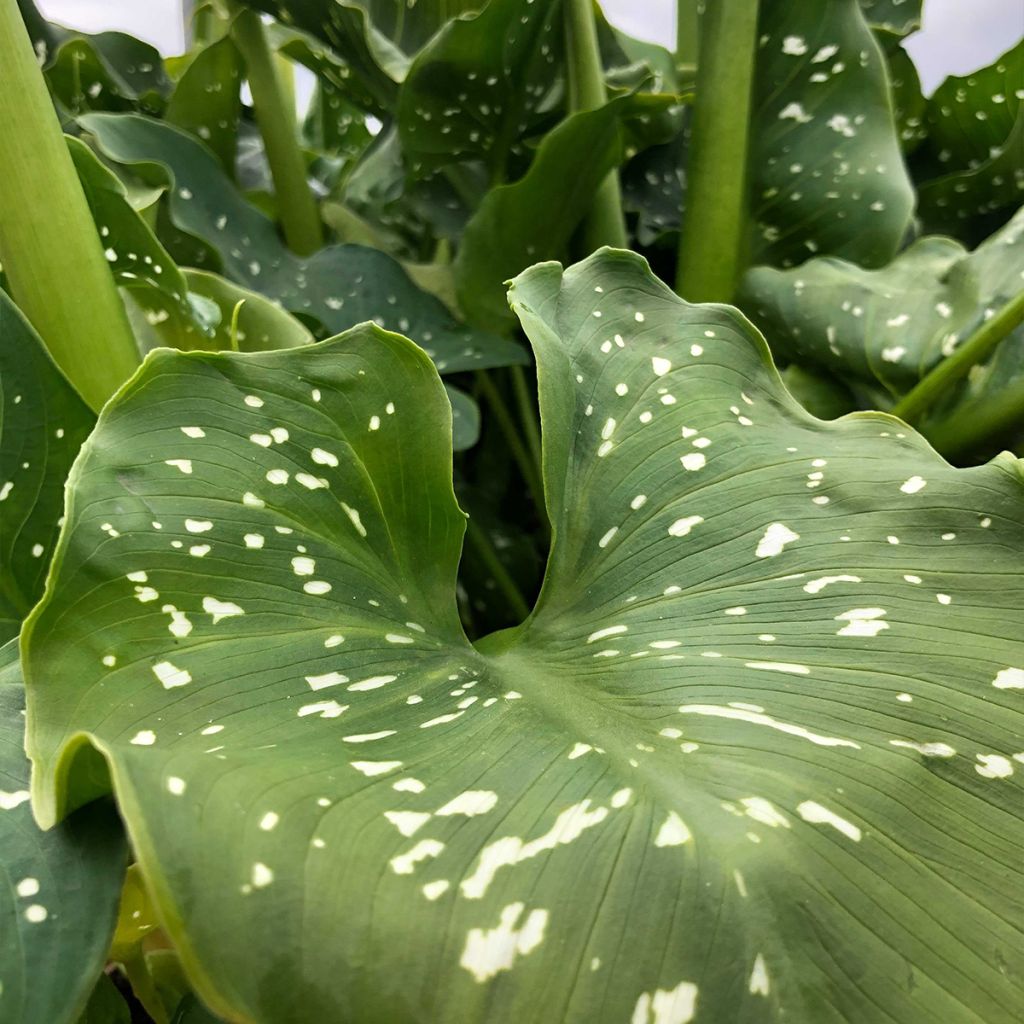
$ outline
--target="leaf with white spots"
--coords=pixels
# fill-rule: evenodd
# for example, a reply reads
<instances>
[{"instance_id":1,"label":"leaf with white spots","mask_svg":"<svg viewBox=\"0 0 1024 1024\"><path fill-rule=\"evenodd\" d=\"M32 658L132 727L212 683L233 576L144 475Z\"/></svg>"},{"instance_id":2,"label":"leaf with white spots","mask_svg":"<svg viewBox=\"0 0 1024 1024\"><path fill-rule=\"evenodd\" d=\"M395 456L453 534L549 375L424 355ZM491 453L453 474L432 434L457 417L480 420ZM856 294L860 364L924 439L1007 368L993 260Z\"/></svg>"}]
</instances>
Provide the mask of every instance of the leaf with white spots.
<instances>
[{"instance_id":1,"label":"leaf with white spots","mask_svg":"<svg viewBox=\"0 0 1024 1024\"><path fill-rule=\"evenodd\" d=\"M44 832L34 822L28 796L30 766L24 755L24 697L16 640L0 648L0 879L0 1019L7 1024L56 1024L78 1018L104 965L107 948L113 934L127 852L123 832L111 803L106 799L79 811L54 829Z\"/></svg>"},{"instance_id":2,"label":"leaf with white spots","mask_svg":"<svg viewBox=\"0 0 1024 1024\"><path fill-rule=\"evenodd\" d=\"M1017 964L1023 762L1019 610L1024 602L1024 479L1014 458L957 471L888 416L862 414L826 424L807 415L783 389L761 337L733 308L685 305L633 254L606 250L570 269L541 264L514 281L510 299L537 351L552 552L541 596L525 623L470 645L459 626L454 585L464 520L452 496L447 400L432 365L404 339L365 327L317 347L249 356L156 353L106 410L75 471L69 515L48 593L29 623L25 642L39 813L53 821L85 797L65 784L81 736L102 749L146 879L198 993L222 1017L271 1024L317 1020L511 1022L796 1021L932 1020L956 1011L975 1024L1011 1018L1023 992ZM244 610L214 623L206 598ZM187 547L197 538L211 546L198 572ZM176 637L170 607L189 616L193 630ZM693 451L706 456L699 469L680 464ZM165 463L190 458L190 476Z\"/></svg>"},{"instance_id":3,"label":"leaf with white spots","mask_svg":"<svg viewBox=\"0 0 1024 1024\"><path fill-rule=\"evenodd\" d=\"M751 189L754 226L753 261L791 267L818 253L838 256L874 267L889 261L910 225L913 191L902 159L889 92L884 56L856 0L766 0L761 6L751 134Z\"/></svg>"},{"instance_id":4,"label":"leaf with white spots","mask_svg":"<svg viewBox=\"0 0 1024 1024\"><path fill-rule=\"evenodd\" d=\"M333 245L304 260L287 251L272 222L239 194L210 152L194 139L169 125L133 115L90 115L81 121L107 157L130 167L147 179L168 185L169 217L180 231L202 239L216 255L219 269L228 279L281 304L288 311L319 323L331 335L367 321L406 334L425 349L443 373L524 363L527 357L521 346L503 338L458 324L438 299L416 287L399 264L383 252L357 245Z\"/></svg>"},{"instance_id":5,"label":"leaf with white spots","mask_svg":"<svg viewBox=\"0 0 1024 1024\"><path fill-rule=\"evenodd\" d=\"M511 158L524 159L528 154L523 141L544 131L558 107L556 86L563 72L562 0L490 0L478 14L449 20L416 56L399 93L397 120L404 153L409 157L412 171L418 174L450 163L483 160L497 180L504 180Z\"/></svg>"},{"instance_id":6,"label":"leaf with white spots","mask_svg":"<svg viewBox=\"0 0 1024 1024\"><path fill-rule=\"evenodd\" d=\"M1024 210L970 254L952 238L929 236L917 240L885 268L870 271L841 260L820 257L788 272L760 266L745 275L740 302L765 331L775 353L783 359L814 364L860 392L864 402L885 409L912 387L1018 293L1024 285L1024 214ZM995 424L1015 425L1024 384L1024 329L1018 328L1001 342L995 353L937 402L919 426L944 451L961 451L973 444L980 426L992 431Z\"/></svg>"},{"instance_id":7,"label":"leaf with white spots","mask_svg":"<svg viewBox=\"0 0 1024 1024\"><path fill-rule=\"evenodd\" d=\"M919 186L919 215L926 230L950 234L974 245L1003 224L1024 199L1024 38L989 65L964 76L949 76L928 100L924 113L925 140L915 153L913 167Z\"/></svg>"},{"instance_id":8,"label":"leaf with white spots","mask_svg":"<svg viewBox=\"0 0 1024 1024\"><path fill-rule=\"evenodd\" d=\"M18 634L20 624L42 593L45 577L57 540L63 513L65 480L80 447L95 424L95 417L51 360L34 330L4 291L0 290L0 519L0 643Z\"/></svg>"}]
</instances>

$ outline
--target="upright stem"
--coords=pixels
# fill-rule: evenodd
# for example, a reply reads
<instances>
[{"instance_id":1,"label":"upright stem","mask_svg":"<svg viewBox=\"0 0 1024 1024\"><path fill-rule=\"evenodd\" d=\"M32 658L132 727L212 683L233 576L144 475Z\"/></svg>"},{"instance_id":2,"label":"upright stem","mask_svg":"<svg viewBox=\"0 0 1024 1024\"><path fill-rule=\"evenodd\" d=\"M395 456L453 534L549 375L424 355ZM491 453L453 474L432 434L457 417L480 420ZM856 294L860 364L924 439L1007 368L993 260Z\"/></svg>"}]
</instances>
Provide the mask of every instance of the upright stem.
<instances>
[{"instance_id":1,"label":"upright stem","mask_svg":"<svg viewBox=\"0 0 1024 1024\"><path fill-rule=\"evenodd\" d=\"M599 108L607 102L605 83L598 45L593 0L564 0L564 16L570 97L570 112L581 112ZM582 235L586 250L590 252L605 245L626 249L628 245L618 172L613 169L598 189L591 209L583 223Z\"/></svg>"},{"instance_id":2,"label":"upright stem","mask_svg":"<svg viewBox=\"0 0 1024 1024\"><path fill-rule=\"evenodd\" d=\"M714 0L700 18L700 61L697 74L697 100L694 116L688 173L687 206L679 253L677 292L693 302L731 301L742 267L746 229L748 138L757 34L758 0Z\"/></svg>"},{"instance_id":3,"label":"upright stem","mask_svg":"<svg viewBox=\"0 0 1024 1024\"><path fill-rule=\"evenodd\" d=\"M940 395L978 363L984 360L1005 337L1024 321L1024 292L1021 292L1003 306L997 313L987 320L961 345L948 357L938 364L907 394L891 409L892 413L910 423L917 419Z\"/></svg>"},{"instance_id":4,"label":"upright stem","mask_svg":"<svg viewBox=\"0 0 1024 1024\"><path fill-rule=\"evenodd\" d=\"M138 347L113 278L16 0L0 0L0 61L3 82L0 92L0 256L13 297L37 331L55 362L93 410L97 410L139 365Z\"/></svg>"},{"instance_id":5,"label":"upright stem","mask_svg":"<svg viewBox=\"0 0 1024 1024\"><path fill-rule=\"evenodd\" d=\"M467 522L467 538L479 557L490 573L495 583L504 595L515 613L522 619L526 619L530 613L530 608L515 582L501 561L485 532L471 517Z\"/></svg>"},{"instance_id":6,"label":"upright stem","mask_svg":"<svg viewBox=\"0 0 1024 1024\"><path fill-rule=\"evenodd\" d=\"M686 65L695 67L698 63L699 45L699 14L700 0L677 0L676 39L676 59L678 64Z\"/></svg>"},{"instance_id":7,"label":"upright stem","mask_svg":"<svg viewBox=\"0 0 1024 1024\"><path fill-rule=\"evenodd\" d=\"M280 78L261 18L256 12L234 5L233 36L246 65L246 76L252 92L256 116L264 142L274 184L279 217L287 244L296 254L307 255L324 246L323 230L315 199L308 183L304 158L299 146L296 116Z\"/></svg>"}]
</instances>

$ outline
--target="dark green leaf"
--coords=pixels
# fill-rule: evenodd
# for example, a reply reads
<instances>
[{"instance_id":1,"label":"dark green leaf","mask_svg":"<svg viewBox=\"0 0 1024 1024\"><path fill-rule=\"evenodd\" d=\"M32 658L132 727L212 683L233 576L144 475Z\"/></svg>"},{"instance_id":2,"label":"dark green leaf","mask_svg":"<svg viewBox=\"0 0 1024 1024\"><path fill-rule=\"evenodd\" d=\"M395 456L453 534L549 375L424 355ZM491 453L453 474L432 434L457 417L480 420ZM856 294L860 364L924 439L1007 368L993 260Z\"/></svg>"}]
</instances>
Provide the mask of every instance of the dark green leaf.
<instances>
[{"instance_id":1,"label":"dark green leaf","mask_svg":"<svg viewBox=\"0 0 1024 1024\"><path fill-rule=\"evenodd\" d=\"M755 227L752 261L791 266L815 254L839 256L869 267L884 264L894 255L909 226L914 195L903 164L888 87L884 57L855 0L767 0L762 4L751 147L752 198Z\"/></svg>"},{"instance_id":2,"label":"dark green leaf","mask_svg":"<svg viewBox=\"0 0 1024 1024\"><path fill-rule=\"evenodd\" d=\"M475 17L450 21L413 61L399 95L397 119L403 149L415 174L453 163L481 160L489 167L494 180L500 183L508 177L510 157L524 155L523 141L559 115L559 94L555 87L562 73L562 31L561 0L493 0Z\"/></svg>"},{"instance_id":3,"label":"dark green leaf","mask_svg":"<svg viewBox=\"0 0 1024 1024\"><path fill-rule=\"evenodd\" d=\"M95 417L50 359L37 335L4 291L0 290L0 643L17 635L22 620L41 595L47 570L57 539L64 509L64 484L72 463L95 422Z\"/></svg>"},{"instance_id":4,"label":"dark green leaf","mask_svg":"<svg viewBox=\"0 0 1024 1024\"><path fill-rule=\"evenodd\" d=\"M227 174L233 172L237 147L241 101L240 90L243 68L241 57L231 36L224 37L198 52L181 74L165 113L165 121L199 137L217 157Z\"/></svg>"},{"instance_id":5,"label":"dark green leaf","mask_svg":"<svg viewBox=\"0 0 1024 1024\"><path fill-rule=\"evenodd\" d=\"M6 1024L60 1024L76 1020L89 1002L86 1024L119 1024L121 1019L111 1011L109 993L90 1000L90 992L102 969L116 914L127 849L117 815L110 801L103 800L70 816L62 825L43 833L33 820L28 793L30 767L23 750L24 696L16 640L0 648L0 879L0 1019ZM97 1016L101 1006L106 1007L105 1015Z\"/></svg>"},{"instance_id":6,"label":"dark green leaf","mask_svg":"<svg viewBox=\"0 0 1024 1024\"><path fill-rule=\"evenodd\" d=\"M288 311L317 322L331 335L366 320L405 332L427 350L443 372L525 362L525 352L517 345L485 332L469 330L456 322L440 301L418 289L398 263L377 250L351 245L331 246L304 260L287 251L272 222L241 198L210 153L195 140L169 126L133 115L88 115L82 122L108 158L131 166L141 175L168 185L171 218L180 230L196 236L216 250L224 276L279 303Z\"/></svg>"},{"instance_id":7,"label":"dark green leaf","mask_svg":"<svg viewBox=\"0 0 1024 1024\"><path fill-rule=\"evenodd\" d=\"M85 1009L78 1019L78 1024L131 1024L131 1015L129 1007L108 975L102 973L90 996Z\"/></svg>"}]
</instances>

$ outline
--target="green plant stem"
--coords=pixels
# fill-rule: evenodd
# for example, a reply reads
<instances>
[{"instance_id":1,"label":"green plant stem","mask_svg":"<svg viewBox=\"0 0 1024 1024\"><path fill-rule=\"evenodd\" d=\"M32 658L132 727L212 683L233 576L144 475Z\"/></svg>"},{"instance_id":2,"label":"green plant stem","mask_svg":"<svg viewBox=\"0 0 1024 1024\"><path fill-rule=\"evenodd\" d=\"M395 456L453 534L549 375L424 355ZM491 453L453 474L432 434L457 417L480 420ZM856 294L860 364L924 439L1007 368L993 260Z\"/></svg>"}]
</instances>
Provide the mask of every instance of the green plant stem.
<instances>
[{"instance_id":1,"label":"green plant stem","mask_svg":"<svg viewBox=\"0 0 1024 1024\"><path fill-rule=\"evenodd\" d=\"M512 455L520 469L538 507L542 520L546 519L544 505L544 493L540 475L537 466L523 442L514 419L500 392L486 371L477 371L476 376L480 389L492 410Z\"/></svg>"},{"instance_id":2,"label":"green plant stem","mask_svg":"<svg viewBox=\"0 0 1024 1024\"><path fill-rule=\"evenodd\" d=\"M315 199L307 181L305 161L299 145L295 109L289 105L287 90L282 83L261 18L256 12L233 5L235 16L232 33L246 66L246 76L252 91L255 113L264 142L274 184L278 213L285 239L290 248L299 255L308 255L324 246L323 229Z\"/></svg>"},{"instance_id":3,"label":"green plant stem","mask_svg":"<svg viewBox=\"0 0 1024 1024\"><path fill-rule=\"evenodd\" d=\"M569 111L573 113L598 109L608 101L597 36L593 0L564 0L564 17L569 88ZM582 239L588 254L604 245L627 249L628 243L618 172L614 169L599 186L590 211L582 224Z\"/></svg>"},{"instance_id":4,"label":"green plant stem","mask_svg":"<svg viewBox=\"0 0 1024 1024\"><path fill-rule=\"evenodd\" d=\"M524 371L521 366L512 366L510 370L514 394L527 444L538 474L542 476L542 444L537 411L527 383Z\"/></svg>"},{"instance_id":5,"label":"green plant stem","mask_svg":"<svg viewBox=\"0 0 1024 1024\"><path fill-rule=\"evenodd\" d=\"M506 598L516 614L522 619L526 619L530 613L530 608L516 584L500 559L485 531L470 518L467 522L467 539L486 566L496 584Z\"/></svg>"},{"instance_id":6,"label":"green plant stem","mask_svg":"<svg viewBox=\"0 0 1024 1024\"><path fill-rule=\"evenodd\" d=\"M1021 292L1002 307L996 314L986 321L961 345L948 357L938 364L908 393L892 408L892 413L910 423L917 419L934 401L954 383L960 379L975 365L984 360L1005 337L1024 321L1024 292Z\"/></svg>"},{"instance_id":7,"label":"green plant stem","mask_svg":"<svg viewBox=\"0 0 1024 1024\"><path fill-rule=\"evenodd\" d=\"M698 63L699 47L699 0L677 0L676 39L676 60L678 64L695 67Z\"/></svg>"},{"instance_id":8,"label":"green plant stem","mask_svg":"<svg viewBox=\"0 0 1024 1024\"><path fill-rule=\"evenodd\" d=\"M677 292L691 302L731 301L742 269L746 231L748 139L757 33L758 0L715 0L700 18L700 61L697 74L697 92L688 172L686 217L681 239L677 277Z\"/></svg>"},{"instance_id":9,"label":"green plant stem","mask_svg":"<svg viewBox=\"0 0 1024 1024\"><path fill-rule=\"evenodd\" d=\"M27 32L15 0L0 0L0 60L3 82L0 92L0 260L6 273L11 294L40 335L51 356L83 398L96 411L140 364L138 347L110 269Z\"/></svg>"}]
</instances>

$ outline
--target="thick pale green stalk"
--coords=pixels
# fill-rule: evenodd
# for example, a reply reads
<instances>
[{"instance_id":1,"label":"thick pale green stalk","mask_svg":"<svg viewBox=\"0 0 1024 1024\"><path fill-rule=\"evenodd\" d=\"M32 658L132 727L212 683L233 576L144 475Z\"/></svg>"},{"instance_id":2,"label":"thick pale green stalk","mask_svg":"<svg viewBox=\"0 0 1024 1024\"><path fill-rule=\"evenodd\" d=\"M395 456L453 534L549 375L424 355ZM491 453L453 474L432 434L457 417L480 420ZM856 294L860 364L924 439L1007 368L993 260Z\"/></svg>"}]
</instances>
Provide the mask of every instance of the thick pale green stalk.
<instances>
[{"instance_id":1,"label":"thick pale green stalk","mask_svg":"<svg viewBox=\"0 0 1024 1024\"><path fill-rule=\"evenodd\" d=\"M40 335L52 358L90 406L97 410L139 365L138 349L29 38L15 0L0 0L0 199L0 256L12 295Z\"/></svg>"},{"instance_id":2,"label":"thick pale green stalk","mask_svg":"<svg viewBox=\"0 0 1024 1024\"><path fill-rule=\"evenodd\" d=\"M699 0L677 0L676 41L676 59L678 64L686 66L694 67L698 64L699 42L699 12L700 4Z\"/></svg>"},{"instance_id":3,"label":"thick pale green stalk","mask_svg":"<svg viewBox=\"0 0 1024 1024\"><path fill-rule=\"evenodd\" d=\"M700 60L697 76L697 95L688 169L687 204L679 256L676 291L691 302L730 302L741 272L746 239L746 179L752 82L756 49L758 0L718 0L708 5L700 20Z\"/></svg>"},{"instance_id":4,"label":"thick pale green stalk","mask_svg":"<svg viewBox=\"0 0 1024 1024\"><path fill-rule=\"evenodd\" d=\"M1021 292L1002 307L996 314L986 321L961 345L947 358L934 367L919 383L892 408L892 413L910 423L914 422L932 403L954 383L960 379L975 365L984 360L1005 337L1024 321L1024 292Z\"/></svg>"},{"instance_id":5,"label":"thick pale green stalk","mask_svg":"<svg viewBox=\"0 0 1024 1024\"><path fill-rule=\"evenodd\" d=\"M597 37L593 0L564 0L564 12L567 62L570 92L569 108L572 113L596 109L606 104L607 96ZM582 229L583 242L588 253L606 245L623 248L628 246L618 173L613 170L600 186Z\"/></svg>"},{"instance_id":6,"label":"thick pale green stalk","mask_svg":"<svg viewBox=\"0 0 1024 1024\"><path fill-rule=\"evenodd\" d=\"M299 144L294 106L289 104L287 91L282 84L261 18L256 12L236 7L232 33L246 65L246 76L252 92L256 116L264 142L274 184L279 218L287 244L296 253L307 256L324 245L323 231L316 203L307 179L305 163Z\"/></svg>"}]
</instances>

